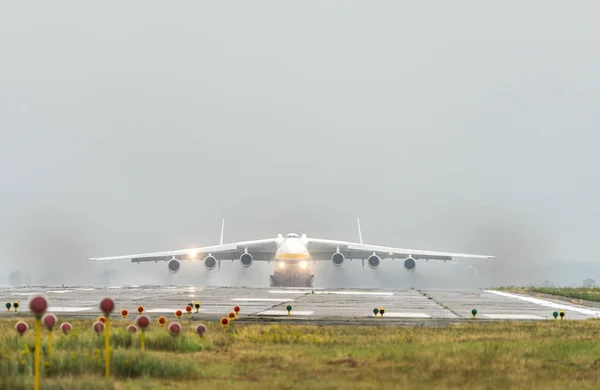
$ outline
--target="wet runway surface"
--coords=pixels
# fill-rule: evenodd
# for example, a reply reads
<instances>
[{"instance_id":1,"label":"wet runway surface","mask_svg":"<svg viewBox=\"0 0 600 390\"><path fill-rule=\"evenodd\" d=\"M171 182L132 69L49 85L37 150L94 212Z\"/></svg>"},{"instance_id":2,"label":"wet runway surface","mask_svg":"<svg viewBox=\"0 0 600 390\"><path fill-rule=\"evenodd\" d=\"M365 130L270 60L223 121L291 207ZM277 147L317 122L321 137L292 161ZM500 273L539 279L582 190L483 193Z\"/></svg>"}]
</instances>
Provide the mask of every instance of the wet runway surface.
<instances>
[{"instance_id":1,"label":"wet runway surface","mask_svg":"<svg viewBox=\"0 0 600 390\"><path fill-rule=\"evenodd\" d=\"M165 316L172 317L177 309L184 310L188 303L198 301L202 304L197 314L193 309L190 320L217 320L233 310L234 305L241 306L239 322L273 321L309 323L354 324L392 324L422 326L440 326L472 320L471 309L477 309L477 320L482 322L502 320L553 320L552 312L564 310L566 320L580 320L590 318L600 318L600 308L582 306L563 301L488 290L412 290L296 289L218 287L156 286L114 286L109 287L13 288L0 288L0 299L2 303L20 301L19 314L28 315L27 301L31 295L42 294L48 299L49 311L61 318L86 317L95 318L101 314L98 305L102 298L110 297L116 301L115 317L125 307L134 318L137 307L141 305L151 317ZM384 317L374 318L373 308L385 308ZM13 311L4 310L3 316L15 315ZM288 305L292 306L291 315L285 310Z\"/></svg>"}]
</instances>

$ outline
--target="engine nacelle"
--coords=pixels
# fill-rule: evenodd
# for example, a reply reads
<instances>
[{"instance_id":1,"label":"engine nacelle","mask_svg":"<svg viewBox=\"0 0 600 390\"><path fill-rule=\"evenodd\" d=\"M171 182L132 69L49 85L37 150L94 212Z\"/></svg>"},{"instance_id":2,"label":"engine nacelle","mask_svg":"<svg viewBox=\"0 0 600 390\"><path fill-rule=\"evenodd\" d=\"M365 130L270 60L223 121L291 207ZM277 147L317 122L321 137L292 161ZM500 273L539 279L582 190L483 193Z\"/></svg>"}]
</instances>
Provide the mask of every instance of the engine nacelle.
<instances>
[{"instance_id":1,"label":"engine nacelle","mask_svg":"<svg viewBox=\"0 0 600 390\"><path fill-rule=\"evenodd\" d=\"M416 266L416 262L413 258L409 257L404 262L404 267L408 272L412 272L415 270Z\"/></svg>"},{"instance_id":2,"label":"engine nacelle","mask_svg":"<svg viewBox=\"0 0 600 390\"><path fill-rule=\"evenodd\" d=\"M373 269L379 268L378 267L380 263L380 257L374 254L375 255L371 255L368 259L368 265Z\"/></svg>"},{"instance_id":3,"label":"engine nacelle","mask_svg":"<svg viewBox=\"0 0 600 390\"><path fill-rule=\"evenodd\" d=\"M241 264L245 267L249 267L253 262L253 258L251 254L249 253L245 253L240 256L240 260Z\"/></svg>"},{"instance_id":4,"label":"engine nacelle","mask_svg":"<svg viewBox=\"0 0 600 390\"><path fill-rule=\"evenodd\" d=\"M204 263L205 267L209 270L211 270L215 268L217 264L217 261L215 257L210 255L204 258Z\"/></svg>"},{"instance_id":5,"label":"engine nacelle","mask_svg":"<svg viewBox=\"0 0 600 390\"><path fill-rule=\"evenodd\" d=\"M344 255L342 253L338 252L337 252L332 255L331 259L334 265L338 267L342 265L345 259Z\"/></svg>"},{"instance_id":6,"label":"engine nacelle","mask_svg":"<svg viewBox=\"0 0 600 390\"><path fill-rule=\"evenodd\" d=\"M173 274L175 274L179 271L180 267L180 262L176 259L172 259L167 263L169 271Z\"/></svg>"}]
</instances>

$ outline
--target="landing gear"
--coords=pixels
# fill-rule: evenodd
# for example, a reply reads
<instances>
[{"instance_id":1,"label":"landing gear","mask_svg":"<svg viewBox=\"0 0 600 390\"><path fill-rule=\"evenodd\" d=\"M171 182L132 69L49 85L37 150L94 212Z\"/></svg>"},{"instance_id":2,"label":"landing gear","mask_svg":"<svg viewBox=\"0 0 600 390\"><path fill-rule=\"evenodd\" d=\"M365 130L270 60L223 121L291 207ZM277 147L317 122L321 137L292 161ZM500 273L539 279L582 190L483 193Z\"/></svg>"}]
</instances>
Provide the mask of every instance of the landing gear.
<instances>
[{"instance_id":1,"label":"landing gear","mask_svg":"<svg viewBox=\"0 0 600 390\"><path fill-rule=\"evenodd\" d=\"M290 267L287 269L275 270L273 275L270 275L270 287L312 287L314 275L311 275L309 270L298 267Z\"/></svg>"}]
</instances>

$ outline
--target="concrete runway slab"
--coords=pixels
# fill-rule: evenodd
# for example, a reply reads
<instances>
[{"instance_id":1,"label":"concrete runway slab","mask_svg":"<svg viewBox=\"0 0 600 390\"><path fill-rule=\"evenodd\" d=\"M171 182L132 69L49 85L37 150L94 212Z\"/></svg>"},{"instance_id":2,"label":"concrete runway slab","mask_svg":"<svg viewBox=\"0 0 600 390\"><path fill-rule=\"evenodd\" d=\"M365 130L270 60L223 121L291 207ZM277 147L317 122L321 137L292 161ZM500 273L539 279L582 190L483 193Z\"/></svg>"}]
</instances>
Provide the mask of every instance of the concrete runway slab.
<instances>
[{"instance_id":1,"label":"concrete runway slab","mask_svg":"<svg viewBox=\"0 0 600 390\"><path fill-rule=\"evenodd\" d=\"M483 322L509 320L553 320L552 311L565 310L567 320L581 320L589 318L600 318L600 308L580 306L561 301L486 290L374 290L340 289L282 289L178 286L120 286L98 287L79 287L51 287L0 288L0 301L9 302L20 301L19 313L23 316L28 316L27 300L31 295L42 294L48 299L50 311L64 318L79 317L94 318L100 315L98 304L103 297L112 297L116 303L116 317L122 308L128 309L131 319L136 317L136 309L140 304L151 317L162 315L174 317L176 309L183 310L189 302L200 301L202 306L197 314L193 309L190 320L217 320L233 310L236 305L241 307L239 322L286 322L348 324L387 324L433 326L472 321L471 309L477 309L477 321ZM385 308L384 318L373 315L373 308ZM293 306L291 316L287 316L286 305ZM9 313L5 310L3 316L15 315L12 309Z\"/></svg>"}]
</instances>

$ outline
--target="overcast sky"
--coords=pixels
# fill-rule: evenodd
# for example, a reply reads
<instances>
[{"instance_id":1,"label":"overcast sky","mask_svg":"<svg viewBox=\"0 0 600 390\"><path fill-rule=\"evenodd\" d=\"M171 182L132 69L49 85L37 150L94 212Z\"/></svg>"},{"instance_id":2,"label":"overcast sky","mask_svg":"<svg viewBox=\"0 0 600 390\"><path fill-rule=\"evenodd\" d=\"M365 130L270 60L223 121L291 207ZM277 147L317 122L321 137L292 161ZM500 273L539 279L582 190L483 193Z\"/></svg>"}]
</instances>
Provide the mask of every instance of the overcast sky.
<instances>
[{"instance_id":1,"label":"overcast sky","mask_svg":"<svg viewBox=\"0 0 600 390\"><path fill-rule=\"evenodd\" d=\"M100 271L84 261L89 257L164 250L218 243L221 218L226 218L225 241L263 238L289 232L334 239L357 240L356 217L361 217L364 240L374 244L499 256L497 262L417 267L421 280L448 279L447 270L475 266L490 281L555 279L570 284L600 271L596 253L600 227L599 127L600 123L600 5L597 1L563 2L378 2L322 1L205 2L105 1L4 2L0 7L0 260L2 284L15 269L32 276L32 283L55 271L49 282L93 283ZM338 271L328 263L321 265L320 284L325 275L340 284L403 286L410 281L400 262L383 264L377 272L353 267ZM168 275L166 265L125 265L119 267L119 282L159 282ZM231 283L245 276L266 285L270 267L243 270L235 263L219 273L220 283ZM216 277L195 264L196 284ZM549 263L557 267L548 276L542 272Z\"/></svg>"}]
</instances>

